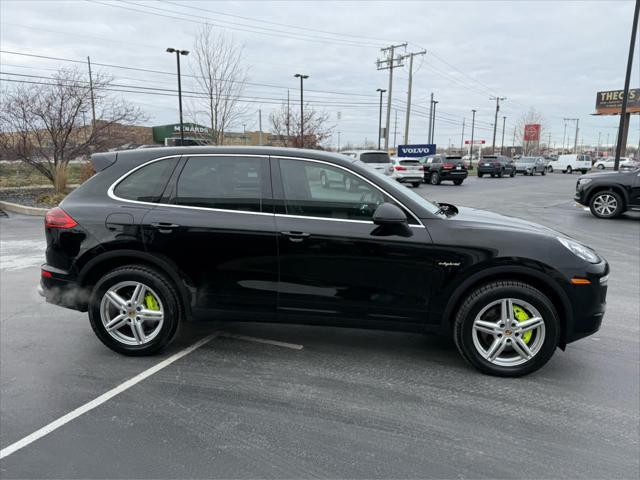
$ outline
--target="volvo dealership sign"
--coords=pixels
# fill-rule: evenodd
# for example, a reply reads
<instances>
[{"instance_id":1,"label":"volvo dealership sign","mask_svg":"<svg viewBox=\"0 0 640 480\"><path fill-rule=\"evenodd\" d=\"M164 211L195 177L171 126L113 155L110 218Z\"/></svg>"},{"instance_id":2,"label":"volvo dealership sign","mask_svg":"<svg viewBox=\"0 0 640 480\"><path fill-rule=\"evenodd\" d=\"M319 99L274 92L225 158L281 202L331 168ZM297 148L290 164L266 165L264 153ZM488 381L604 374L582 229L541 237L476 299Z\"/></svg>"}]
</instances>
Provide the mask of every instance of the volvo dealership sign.
<instances>
[{"instance_id":1,"label":"volvo dealership sign","mask_svg":"<svg viewBox=\"0 0 640 480\"><path fill-rule=\"evenodd\" d=\"M411 144L409 145L399 145L397 157L413 157L417 158L436 154L436 144Z\"/></svg>"}]
</instances>

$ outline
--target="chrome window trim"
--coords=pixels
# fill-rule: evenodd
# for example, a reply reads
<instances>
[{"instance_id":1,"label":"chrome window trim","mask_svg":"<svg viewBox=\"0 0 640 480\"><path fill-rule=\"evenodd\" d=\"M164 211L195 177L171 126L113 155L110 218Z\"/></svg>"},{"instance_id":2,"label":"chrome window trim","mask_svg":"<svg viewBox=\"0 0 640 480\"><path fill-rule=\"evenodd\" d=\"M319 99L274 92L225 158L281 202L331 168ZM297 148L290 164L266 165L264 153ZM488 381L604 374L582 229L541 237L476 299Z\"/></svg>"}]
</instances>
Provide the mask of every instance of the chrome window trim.
<instances>
[{"instance_id":1,"label":"chrome window trim","mask_svg":"<svg viewBox=\"0 0 640 480\"><path fill-rule=\"evenodd\" d=\"M300 157L276 155L270 157L279 159L300 160L315 163L319 163L342 169L358 177L371 185L376 189L392 199L410 213L414 220L418 222L418 226L424 227L419 218L405 205L379 186L356 172L340 165L339 165L321 160L312 159ZM364 222L366 221L355 220L359 222ZM287 215L288 216L298 216L296 215ZM317 217L321 219L326 217Z\"/></svg>"},{"instance_id":2,"label":"chrome window trim","mask_svg":"<svg viewBox=\"0 0 640 480\"><path fill-rule=\"evenodd\" d=\"M365 181L391 198L408 211L419 223L419 225L408 225L413 228L425 228L421 221L415 215L412 211L390 194L359 174L339 165L323 161L299 157L279 156L262 155L254 154L235 154L228 153L224 154L179 154L160 157L150 160L128 171L113 182L107 192L108 197L117 201L141 205L147 205L156 207L160 206L164 207L205 211L211 211L225 213L233 213L290 218L300 218L312 220L345 222L348 223L361 223L374 225L374 222L369 220L358 220L322 217L318 217L284 214L277 214L265 212L257 212L229 209L224 209L171 204L150 202L126 199L116 196L114 191L120 182L136 171L155 162L171 158L180 158L184 156L193 157L209 157L214 156L221 157L236 156L241 157L291 159L307 161L324 164L341 168L357 176Z\"/></svg>"}]
</instances>

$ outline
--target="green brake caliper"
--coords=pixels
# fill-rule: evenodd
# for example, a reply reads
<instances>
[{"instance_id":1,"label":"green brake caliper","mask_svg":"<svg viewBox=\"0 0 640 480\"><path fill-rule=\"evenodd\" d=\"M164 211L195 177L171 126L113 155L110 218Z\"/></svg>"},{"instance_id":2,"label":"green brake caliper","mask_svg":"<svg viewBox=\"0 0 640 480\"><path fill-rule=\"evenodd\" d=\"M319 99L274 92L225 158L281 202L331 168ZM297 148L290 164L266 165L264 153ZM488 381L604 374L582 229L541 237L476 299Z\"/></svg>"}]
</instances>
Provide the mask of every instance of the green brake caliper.
<instances>
[{"instance_id":1,"label":"green brake caliper","mask_svg":"<svg viewBox=\"0 0 640 480\"><path fill-rule=\"evenodd\" d=\"M524 309L514 304L513 309L515 318L520 322L522 322L529 319L530 317ZM529 330L522 335L522 338L525 343L528 344L533 334L532 330Z\"/></svg>"},{"instance_id":2,"label":"green brake caliper","mask_svg":"<svg viewBox=\"0 0 640 480\"><path fill-rule=\"evenodd\" d=\"M160 307L157 301L153 295L149 293L146 294L144 298L146 306L149 310L152 310L156 311L160 310ZM516 308L515 306L514 309Z\"/></svg>"}]
</instances>

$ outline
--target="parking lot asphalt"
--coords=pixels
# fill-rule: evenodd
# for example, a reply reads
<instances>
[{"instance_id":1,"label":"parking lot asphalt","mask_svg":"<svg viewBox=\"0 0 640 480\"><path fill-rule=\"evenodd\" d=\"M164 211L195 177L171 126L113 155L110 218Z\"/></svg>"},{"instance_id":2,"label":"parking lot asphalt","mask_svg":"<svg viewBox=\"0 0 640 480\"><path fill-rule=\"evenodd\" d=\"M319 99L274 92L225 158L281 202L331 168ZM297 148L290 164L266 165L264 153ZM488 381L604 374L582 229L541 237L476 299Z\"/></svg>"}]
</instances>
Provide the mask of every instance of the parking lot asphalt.
<instances>
[{"instance_id":1,"label":"parking lot asphalt","mask_svg":"<svg viewBox=\"0 0 640 480\"><path fill-rule=\"evenodd\" d=\"M324 477L329 478L433 477L442 478L639 478L640 418L640 215L634 213L615 220L600 220L573 206L572 196L578 176L556 174L539 177L467 179L463 185L424 185L416 191L433 200L480 208L531 220L567 233L597 249L611 264L607 312L600 332L559 351L543 369L519 380L483 376L464 363L450 341L434 336L347 329L240 323L185 324L171 348L156 357L128 358L111 352L94 337L85 314L45 304L35 291L44 249L41 219L12 215L0 221L0 450L9 446L214 332L231 332L241 337L220 336L0 461L1 478L156 478L179 477L256 478ZM255 338L287 342L292 345L257 343Z\"/></svg>"}]
</instances>

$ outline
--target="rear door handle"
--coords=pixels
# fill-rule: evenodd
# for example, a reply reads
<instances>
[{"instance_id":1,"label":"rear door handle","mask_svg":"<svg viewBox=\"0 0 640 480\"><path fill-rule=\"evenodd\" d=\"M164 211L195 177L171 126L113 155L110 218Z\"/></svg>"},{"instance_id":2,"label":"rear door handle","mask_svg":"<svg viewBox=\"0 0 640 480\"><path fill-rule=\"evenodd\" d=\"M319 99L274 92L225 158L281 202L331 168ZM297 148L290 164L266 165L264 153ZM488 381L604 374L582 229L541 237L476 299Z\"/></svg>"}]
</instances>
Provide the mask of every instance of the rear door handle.
<instances>
[{"instance_id":1,"label":"rear door handle","mask_svg":"<svg viewBox=\"0 0 640 480\"><path fill-rule=\"evenodd\" d=\"M161 233L170 233L175 229L180 227L180 225L170 223L162 222L153 222L152 221L151 226L157 229Z\"/></svg>"},{"instance_id":2,"label":"rear door handle","mask_svg":"<svg viewBox=\"0 0 640 480\"><path fill-rule=\"evenodd\" d=\"M301 242L306 238L310 236L310 234L309 233L299 232L295 232L287 231L285 232L281 232L281 234L288 237L290 241L297 243Z\"/></svg>"}]
</instances>

